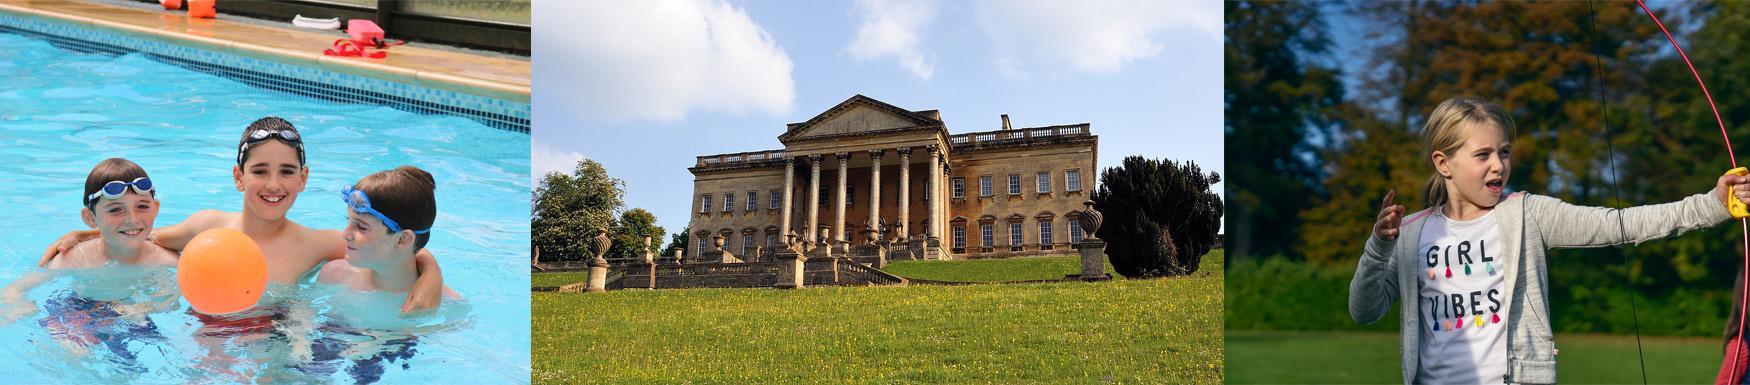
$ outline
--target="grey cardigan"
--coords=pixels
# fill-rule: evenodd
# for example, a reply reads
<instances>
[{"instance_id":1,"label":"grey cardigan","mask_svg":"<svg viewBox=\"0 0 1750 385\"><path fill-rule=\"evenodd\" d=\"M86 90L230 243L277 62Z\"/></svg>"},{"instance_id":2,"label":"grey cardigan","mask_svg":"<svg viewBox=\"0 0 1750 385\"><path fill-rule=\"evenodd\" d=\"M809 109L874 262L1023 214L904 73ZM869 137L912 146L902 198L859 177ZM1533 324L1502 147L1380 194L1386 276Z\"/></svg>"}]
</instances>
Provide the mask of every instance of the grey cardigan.
<instances>
[{"instance_id":1,"label":"grey cardigan","mask_svg":"<svg viewBox=\"0 0 1750 385\"><path fill-rule=\"evenodd\" d=\"M1544 384L1556 382L1555 349L1549 318L1545 252L1551 248L1599 247L1630 242L1638 243L1712 226L1731 218L1723 203L1712 192L1690 196L1678 202L1619 209L1570 205L1552 197L1515 193L1493 208L1506 246L1502 268L1507 286L1502 296L1509 299L1507 348L1508 362L1504 383ZM1399 243L1370 236L1350 286L1349 311L1356 323L1369 324L1379 321L1399 298L1417 298L1421 286L1415 250L1422 226L1430 211L1424 210L1408 217L1400 229ZM1400 306L1402 374L1405 384L1413 382L1418 365L1420 332L1424 329L1416 307ZM1619 234L1618 215L1626 240Z\"/></svg>"}]
</instances>

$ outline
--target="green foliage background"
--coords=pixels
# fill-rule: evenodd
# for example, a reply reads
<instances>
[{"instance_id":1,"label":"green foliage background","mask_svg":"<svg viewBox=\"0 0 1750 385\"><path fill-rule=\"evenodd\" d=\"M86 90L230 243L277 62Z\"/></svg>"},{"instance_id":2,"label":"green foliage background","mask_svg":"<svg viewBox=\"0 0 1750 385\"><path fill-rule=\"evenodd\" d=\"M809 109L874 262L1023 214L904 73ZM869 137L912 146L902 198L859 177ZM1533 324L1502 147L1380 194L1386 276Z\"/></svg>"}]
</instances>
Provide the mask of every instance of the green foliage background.
<instances>
[{"instance_id":1,"label":"green foliage background","mask_svg":"<svg viewBox=\"0 0 1750 385\"><path fill-rule=\"evenodd\" d=\"M1422 121L1436 103L1455 96L1475 96L1503 105L1517 124L1509 190L1553 196L1574 204L1617 207L1665 203L1706 191L1731 163L1715 119L1692 75L1648 17L1632 2L1364 2L1227 2L1227 141L1230 167L1228 244L1232 279L1228 285L1229 329L1372 330L1349 322L1345 309L1347 284L1383 195L1392 190L1411 212L1426 207L1421 189L1433 170L1419 144ZM1677 237L1628 247L1552 251L1549 262L1553 324L1558 332L1632 333L1635 329L1629 301L1635 297L1642 334L1719 335L1727 311L1734 272L1742 267L1741 227L1731 223ZM1739 58L1750 46L1740 33L1750 27L1750 3L1672 3L1653 10L1682 43L1709 85L1731 138L1750 138L1750 78L1750 62ZM1336 53L1329 26L1336 21L1361 30L1362 40L1341 42L1346 49Z\"/></svg>"}]
</instances>

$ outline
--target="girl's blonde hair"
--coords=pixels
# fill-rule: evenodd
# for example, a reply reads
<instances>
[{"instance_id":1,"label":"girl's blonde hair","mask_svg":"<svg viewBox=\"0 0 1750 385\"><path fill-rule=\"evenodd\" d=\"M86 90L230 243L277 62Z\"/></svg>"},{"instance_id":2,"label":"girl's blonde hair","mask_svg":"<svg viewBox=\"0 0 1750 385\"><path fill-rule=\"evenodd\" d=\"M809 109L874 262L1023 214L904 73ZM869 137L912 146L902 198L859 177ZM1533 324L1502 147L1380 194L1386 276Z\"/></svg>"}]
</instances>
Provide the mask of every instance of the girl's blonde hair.
<instances>
[{"instance_id":1,"label":"girl's blonde hair","mask_svg":"<svg viewBox=\"0 0 1750 385\"><path fill-rule=\"evenodd\" d=\"M1468 128L1487 124L1500 128L1509 142L1514 139L1516 130L1511 119L1500 106L1479 99L1459 97L1446 100L1437 106L1429 116L1422 133L1423 139L1423 154L1432 154L1435 150L1445 154L1450 158L1463 144L1469 132ZM1449 199L1443 176L1436 171L1428 180L1425 187L1425 204L1429 207L1436 207Z\"/></svg>"}]
</instances>

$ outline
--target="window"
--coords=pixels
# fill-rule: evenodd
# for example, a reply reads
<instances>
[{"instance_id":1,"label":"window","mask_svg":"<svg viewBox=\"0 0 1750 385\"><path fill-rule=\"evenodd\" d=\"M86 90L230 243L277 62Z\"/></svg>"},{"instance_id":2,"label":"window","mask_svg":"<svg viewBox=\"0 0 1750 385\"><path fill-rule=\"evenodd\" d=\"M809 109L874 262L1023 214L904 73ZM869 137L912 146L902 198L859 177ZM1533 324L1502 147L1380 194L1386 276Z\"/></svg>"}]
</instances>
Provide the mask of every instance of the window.
<instances>
[{"instance_id":1,"label":"window","mask_svg":"<svg viewBox=\"0 0 1750 385\"><path fill-rule=\"evenodd\" d=\"M819 189L817 197L819 197L817 206L826 206L832 199L828 194L829 188L824 186Z\"/></svg>"},{"instance_id":2,"label":"window","mask_svg":"<svg viewBox=\"0 0 1750 385\"><path fill-rule=\"evenodd\" d=\"M729 212L733 210L735 206L735 197L733 193L728 193L724 193L725 197L723 211L725 212Z\"/></svg>"},{"instance_id":3,"label":"window","mask_svg":"<svg viewBox=\"0 0 1750 385\"><path fill-rule=\"evenodd\" d=\"M992 226L991 224L980 224L981 236L981 247L990 247L994 243L993 239Z\"/></svg>"},{"instance_id":4,"label":"window","mask_svg":"<svg viewBox=\"0 0 1750 385\"><path fill-rule=\"evenodd\" d=\"M993 195L991 183L992 183L992 177L987 175L988 176L980 176L980 197L988 197Z\"/></svg>"},{"instance_id":5,"label":"window","mask_svg":"<svg viewBox=\"0 0 1750 385\"><path fill-rule=\"evenodd\" d=\"M771 190L769 193L769 209L780 209L781 201L781 195L779 190Z\"/></svg>"},{"instance_id":6,"label":"window","mask_svg":"<svg viewBox=\"0 0 1750 385\"><path fill-rule=\"evenodd\" d=\"M965 233L966 229L964 225L954 225L952 230L953 248L965 248L966 244Z\"/></svg>"},{"instance_id":7,"label":"window","mask_svg":"<svg viewBox=\"0 0 1750 385\"><path fill-rule=\"evenodd\" d=\"M848 207L854 206L855 201L856 203L855 194L856 190L854 185L847 183L845 187L845 192L846 196L844 204Z\"/></svg>"},{"instance_id":8,"label":"window","mask_svg":"<svg viewBox=\"0 0 1750 385\"><path fill-rule=\"evenodd\" d=\"M778 235L775 233L768 233L766 236L766 245L769 247L774 247L778 245Z\"/></svg>"},{"instance_id":9,"label":"window","mask_svg":"<svg viewBox=\"0 0 1750 385\"><path fill-rule=\"evenodd\" d=\"M748 191L747 193L746 210L750 211L757 210L757 191Z\"/></svg>"},{"instance_id":10,"label":"window","mask_svg":"<svg viewBox=\"0 0 1750 385\"><path fill-rule=\"evenodd\" d=\"M708 251L707 235L703 234L697 234L697 249L698 251L695 255L695 257L699 257Z\"/></svg>"},{"instance_id":11,"label":"window","mask_svg":"<svg viewBox=\"0 0 1750 385\"><path fill-rule=\"evenodd\" d=\"M1079 174L1079 170L1068 170L1065 172L1066 178L1066 191L1074 192L1081 190L1081 182Z\"/></svg>"},{"instance_id":12,"label":"window","mask_svg":"<svg viewBox=\"0 0 1750 385\"><path fill-rule=\"evenodd\" d=\"M1079 219L1070 219L1067 224L1069 231L1071 243L1080 243L1083 239L1084 235L1080 223Z\"/></svg>"},{"instance_id":13,"label":"window","mask_svg":"<svg viewBox=\"0 0 1750 385\"><path fill-rule=\"evenodd\" d=\"M1037 192L1042 193L1047 193L1051 192L1050 176L1050 172L1041 172L1036 175L1037 185Z\"/></svg>"},{"instance_id":14,"label":"window","mask_svg":"<svg viewBox=\"0 0 1750 385\"><path fill-rule=\"evenodd\" d=\"M1017 195L1021 194L1021 176L1018 174L1010 174L1008 180L1008 190L1009 195Z\"/></svg>"},{"instance_id":15,"label":"window","mask_svg":"<svg viewBox=\"0 0 1750 385\"><path fill-rule=\"evenodd\" d=\"M965 194L964 178L958 177L951 179L952 197L955 198L964 198Z\"/></svg>"},{"instance_id":16,"label":"window","mask_svg":"<svg viewBox=\"0 0 1750 385\"><path fill-rule=\"evenodd\" d=\"M1017 222L1012 222L1009 227L1010 237L1010 246L1019 246L1023 244L1023 227L1021 223Z\"/></svg>"},{"instance_id":17,"label":"window","mask_svg":"<svg viewBox=\"0 0 1750 385\"><path fill-rule=\"evenodd\" d=\"M1044 245L1049 245L1053 244L1052 223L1048 221L1039 221L1039 244Z\"/></svg>"},{"instance_id":18,"label":"window","mask_svg":"<svg viewBox=\"0 0 1750 385\"><path fill-rule=\"evenodd\" d=\"M712 194L703 194L701 198L701 205L699 211L701 213L708 213L712 206Z\"/></svg>"},{"instance_id":19,"label":"window","mask_svg":"<svg viewBox=\"0 0 1750 385\"><path fill-rule=\"evenodd\" d=\"M754 254L754 249L756 245L754 242L754 235L750 234L745 234L742 238L742 255L746 256Z\"/></svg>"}]
</instances>

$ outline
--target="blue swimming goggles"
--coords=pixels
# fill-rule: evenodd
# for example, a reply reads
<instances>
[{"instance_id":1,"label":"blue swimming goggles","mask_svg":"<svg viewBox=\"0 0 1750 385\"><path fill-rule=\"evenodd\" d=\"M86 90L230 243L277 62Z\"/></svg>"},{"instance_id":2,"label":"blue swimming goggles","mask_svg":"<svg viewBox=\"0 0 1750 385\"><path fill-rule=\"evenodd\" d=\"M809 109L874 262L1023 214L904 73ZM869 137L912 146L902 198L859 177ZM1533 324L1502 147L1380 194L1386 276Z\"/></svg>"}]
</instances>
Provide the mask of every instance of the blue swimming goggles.
<instances>
[{"instance_id":1,"label":"blue swimming goggles","mask_svg":"<svg viewBox=\"0 0 1750 385\"><path fill-rule=\"evenodd\" d=\"M350 186L346 186L342 191L344 201L352 212L363 214L370 214L381 220L384 224L393 233L397 233L402 230L398 223L371 207L369 199L362 190L355 189ZM430 229L422 229L412 230L416 234L424 234L429 233Z\"/></svg>"},{"instance_id":2,"label":"blue swimming goggles","mask_svg":"<svg viewBox=\"0 0 1750 385\"><path fill-rule=\"evenodd\" d=\"M131 187L138 194L153 194L153 185L151 180L147 177L139 177L130 182L114 181L107 182L97 191L86 197L87 206L94 204L100 198L116 199L120 197Z\"/></svg>"}]
</instances>

